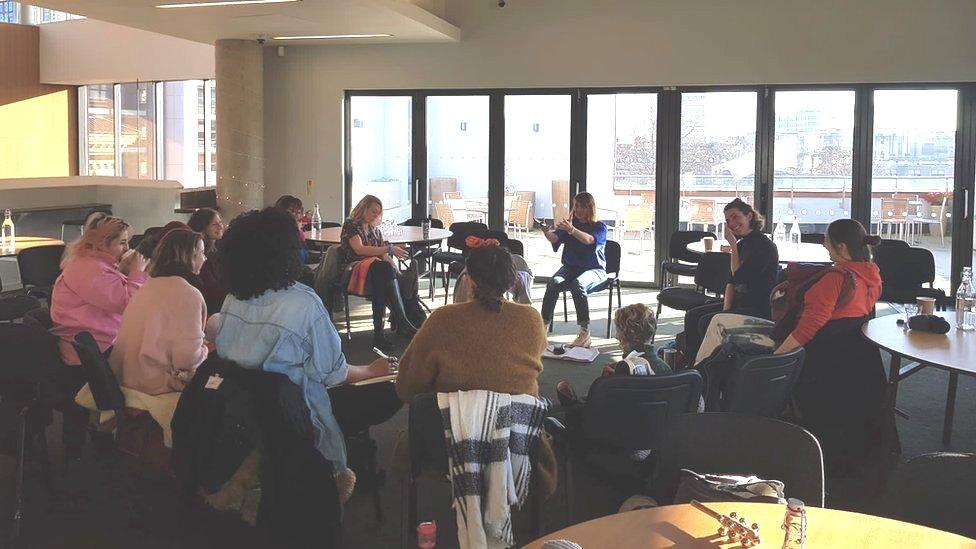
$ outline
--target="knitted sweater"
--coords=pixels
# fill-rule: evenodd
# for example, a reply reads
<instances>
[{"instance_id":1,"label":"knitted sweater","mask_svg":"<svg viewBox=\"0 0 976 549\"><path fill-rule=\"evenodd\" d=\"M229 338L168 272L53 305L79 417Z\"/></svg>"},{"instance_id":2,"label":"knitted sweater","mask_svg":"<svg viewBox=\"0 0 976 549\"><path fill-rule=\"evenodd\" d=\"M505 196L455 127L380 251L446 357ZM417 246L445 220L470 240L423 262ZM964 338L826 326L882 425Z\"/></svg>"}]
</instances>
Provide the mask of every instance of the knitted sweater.
<instances>
[{"instance_id":1,"label":"knitted sweater","mask_svg":"<svg viewBox=\"0 0 976 549\"><path fill-rule=\"evenodd\" d=\"M396 387L397 394L406 402L421 393L483 389L502 393L539 395L538 377L542 370L541 354L547 345L546 332L539 312L530 306L503 301L501 309L498 313L486 310L476 301L444 306L434 311L424 323L400 359ZM556 460L548 440L544 436L536 461L538 466L534 471L544 493L553 494L556 484Z\"/></svg>"},{"instance_id":2,"label":"knitted sweater","mask_svg":"<svg viewBox=\"0 0 976 549\"><path fill-rule=\"evenodd\" d=\"M150 279L133 297L122 315L122 322L109 361L121 385L151 395L155 395L182 390L199 365L207 358L208 351L204 343L204 324L206 320L206 305L200 292L180 276L164 276Z\"/></svg>"}]
</instances>

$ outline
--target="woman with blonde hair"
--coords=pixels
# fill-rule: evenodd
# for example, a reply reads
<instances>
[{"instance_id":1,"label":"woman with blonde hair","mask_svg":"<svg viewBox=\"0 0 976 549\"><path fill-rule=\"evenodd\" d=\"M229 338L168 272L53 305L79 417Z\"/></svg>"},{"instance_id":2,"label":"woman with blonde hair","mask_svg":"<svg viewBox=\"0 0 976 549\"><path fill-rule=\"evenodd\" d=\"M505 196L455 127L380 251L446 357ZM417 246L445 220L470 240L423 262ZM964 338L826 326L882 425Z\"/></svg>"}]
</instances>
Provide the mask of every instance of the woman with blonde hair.
<instances>
[{"instance_id":1,"label":"woman with blonde hair","mask_svg":"<svg viewBox=\"0 0 976 549\"><path fill-rule=\"evenodd\" d=\"M555 250L563 245L562 265L552 277L546 287L542 305L542 318L547 327L552 321L556 302L561 291L571 291L580 331L572 346L590 347L591 341L589 330L589 312L587 295L591 289L604 282L607 277L606 268L605 247L607 231L605 224L597 220L595 201L591 194L584 192L576 195L569 218L556 221L555 230L543 223L542 232Z\"/></svg>"},{"instance_id":2,"label":"woman with blonde hair","mask_svg":"<svg viewBox=\"0 0 976 549\"><path fill-rule=\"evenodd\" d=\"M396 326L397 335L412 337L418 329L408 319L404 306L404 297L400 291L399 274L396 264L397 259L404 260L408 258L408 250L385 241L379 228L383 213L383 204L375 195L365 195L353 209L341 229L340 262L342 266L343 281L348 281L347 287L354 290L350 293L366 293L371 297L375 347L390 349L390 344L383 334L385 309L389 308Z\"/></svg>"},{"instance_id":3,"label":"woman with blonde hair","mask_svg":"<svg viewBox=\"0 0 976 549\"><path fill-rule=\"evenodd\" d=\"M79 365L80 362L72 344L75 335L82 331L89 331L103 352L112 344L118 332L123 312L134 294L148 278L145 272L148 260L141 255L128 249L129 226L122 218L108 217L84 233L81 238L69 246L62 272L53 286L50 311L53 324L50 332L58 337L62 358L67 365Z\"/></svg>"}]
</instances>

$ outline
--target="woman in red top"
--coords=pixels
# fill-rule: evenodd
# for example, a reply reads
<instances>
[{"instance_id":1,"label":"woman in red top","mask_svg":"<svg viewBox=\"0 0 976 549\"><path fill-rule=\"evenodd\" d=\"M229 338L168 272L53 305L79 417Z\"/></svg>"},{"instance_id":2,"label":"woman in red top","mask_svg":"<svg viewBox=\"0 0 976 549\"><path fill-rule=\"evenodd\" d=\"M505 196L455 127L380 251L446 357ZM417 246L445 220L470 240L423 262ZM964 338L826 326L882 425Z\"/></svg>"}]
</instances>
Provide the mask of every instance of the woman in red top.
<instances>
[{"instance_id":1,"label":"woman in red top","mask_svg":"<svg viewBox=\"0 0 976 549\"><path fill-rule=\"evenodd\" d=\"M850 273L850 278L835 270L825 274L804 293L803 307L795 327L783 341L775 341L770 337L774 331L774 323L765 319L726 313L715 315L709 325L695 360L695 365L709 357L717 347L729 340L744 337L754 344L767 345L777 354L786 353L805 345L830 321L847 318L860 318L870 314L881 294L881 279L878 267L872 260L871 247L880 243L880 237L867 234L864 228L857 220L841 219L833 222L828 226L824 242L836 269ZM845 281L853 279L853 287L848 289L849 294L842 297Z\"/></svg>"}]
</instances>

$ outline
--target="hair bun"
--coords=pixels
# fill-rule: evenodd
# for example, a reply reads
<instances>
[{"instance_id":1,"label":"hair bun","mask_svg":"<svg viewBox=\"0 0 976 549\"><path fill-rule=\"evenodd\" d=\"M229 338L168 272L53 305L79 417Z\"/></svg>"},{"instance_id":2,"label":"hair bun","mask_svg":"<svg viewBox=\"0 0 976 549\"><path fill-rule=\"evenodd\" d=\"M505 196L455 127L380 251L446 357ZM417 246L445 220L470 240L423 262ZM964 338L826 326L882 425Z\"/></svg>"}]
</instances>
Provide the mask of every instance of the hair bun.
<instances>
[{"instance_id":1,"label":"hair bun","mask_svg":"<svg viewBox=\"0 0 976 549\"><path fill-rule=\"evenodd\" d=\"M880 236L876 235L865 235L864 240L864 244L871 246L879 246L882 240Z\"/></svg>"}]
</instances>

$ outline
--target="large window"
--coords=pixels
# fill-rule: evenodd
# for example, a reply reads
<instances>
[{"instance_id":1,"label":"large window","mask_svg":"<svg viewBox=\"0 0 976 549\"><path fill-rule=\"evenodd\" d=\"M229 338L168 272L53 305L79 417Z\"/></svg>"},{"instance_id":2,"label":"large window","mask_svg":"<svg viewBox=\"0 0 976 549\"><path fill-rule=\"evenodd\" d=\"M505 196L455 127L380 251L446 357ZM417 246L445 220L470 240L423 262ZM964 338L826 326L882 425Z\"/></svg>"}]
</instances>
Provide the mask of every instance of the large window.
<instances>
[{"instance_id":1,"label":"large window","mask_svg":"<svg viewBox=\"0 0 976 549\"><path fill-rule=\"evenodd\" d=\"M773 209L773 223L784 225L784 230L792 230L792 223L799 223L802 233L823 232L828 224L835 219L851 217L851 203L853 160L853 140L855 93L850 90L826 90L822 91L778 91L775 95L774 190Z\"/></svg>"},{"instance_id":2,"label":"large window","mask_svg":"<svg viewBox=\"0 0 976 549\"><path fill-rule=\"evenodd\" d=\"M724 222L723 206L735 198L740 198L749 203L753 202L754 188L757 96L755 92L736 92L683 93L681 107L680 210L679 220L682 227L716 231Z\"/></svg>"},{"instance_id":3,"label":"large window","mask_svg":"<svg viewBox=\"0 0 976 549\"><path fill-rule=\"evenodd\" d=\"M80 108L83 174L92 175L120 176L138 179L167 179L179 181L186 189L216 185L216 167L215 86L212 80L181 81L90 85L80 88Z\"/></svg>"},{"instance_id":4,"label":"large window","mask_svg":"<svg viewBox=\"0 0 976 549\"><path fill-rule=\"evenodd\" d=\"M874 230L886 237L903 239L932 251L936 261L936 286L948 291L950 287L951 267L952 206L954 194L955 138L958 94L956 90L879 90L874 92L874 132L872 165L871 222Z\"/></svg>"},{"instance_id":5,"label":"large window","mask_svg":"<svg viewBox=\"0 0 976 549\"><path fill-rule=\"evenodd\" d=\"M18 2L3 0L0 3L0 23L19 23L20 16L19 18L20 7Z\"/></svg>"},{"instance_id":6,"label":"large window","mask_svg":"<svg viewBox=\"0 0 976 549\"><path fill-rule=\"evenodd\" d=\"M656 269L646 269L646 264L654 255L655 206L656 199L657 93L620 93L616 94L592 94L587 97L587 152L586 190L593 194L597 207L597 216L609 227L608 236L621 244L622 255L628 259L621 261L622 278L633 281L652 282L655 278Z\"/></svg>"},{"instance_id":7,"label":"large window","mask_svg":"<svg viewBox=\"0 0 976 549\"><path fill-rule=\"evenodd\" d=\"M412 168L412 102L410 97L363 97L352 97L351 111L352 125L351 131L352 179L350 207L354 206L363 196L370 194L379 197L384 206L384 221L400 223L412 217L412 199L415 183L411 180Z\"/></svg>"},{"instance_id":8,"label":"large window","mask_svg":"<svg viewBox=\"0 0 976 549\"><path fill-rule=\"evenodd\" d=\"M23 4L12 0L0 0L0 23L20 23L24 24L37 25L77 19L84 19L84 17L69 13L41 7Z\"/></svg>"},{"instance_id":9,"label":"large window","mask_svg":"<svg viewBox=\"0 0 976 549\"><path fill-rule=\"evenodd\" d=\"M428 211L432 216L441 220L447 228L451 223L473 220L487 223L488 211L488 168L489 100L488 96L433 96L427 98L426 130L427 134Z\"/></svg>"}]
</instances>

